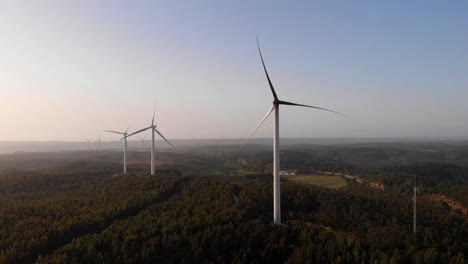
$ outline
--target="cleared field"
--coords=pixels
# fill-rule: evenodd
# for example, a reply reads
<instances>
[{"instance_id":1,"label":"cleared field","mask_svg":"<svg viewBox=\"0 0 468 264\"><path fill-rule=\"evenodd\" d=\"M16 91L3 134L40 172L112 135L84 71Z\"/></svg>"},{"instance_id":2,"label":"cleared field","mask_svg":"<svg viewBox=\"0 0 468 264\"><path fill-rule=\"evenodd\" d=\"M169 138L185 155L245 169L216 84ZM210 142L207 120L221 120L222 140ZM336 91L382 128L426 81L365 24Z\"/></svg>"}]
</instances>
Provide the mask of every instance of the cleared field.
<instances>
[{"instance_id":1,"label":"cleared field","mask_svg":"<svg viewBox=\"0 0 468 264\"><path fill-rule=\"evenodd\" d=\"M343 187L347 185L347 181L340 176L330 175L298 175L296 176L285 176L285 178L291 181L320 186L332 189L338 189Z\"/></svg>"}]
</instances>

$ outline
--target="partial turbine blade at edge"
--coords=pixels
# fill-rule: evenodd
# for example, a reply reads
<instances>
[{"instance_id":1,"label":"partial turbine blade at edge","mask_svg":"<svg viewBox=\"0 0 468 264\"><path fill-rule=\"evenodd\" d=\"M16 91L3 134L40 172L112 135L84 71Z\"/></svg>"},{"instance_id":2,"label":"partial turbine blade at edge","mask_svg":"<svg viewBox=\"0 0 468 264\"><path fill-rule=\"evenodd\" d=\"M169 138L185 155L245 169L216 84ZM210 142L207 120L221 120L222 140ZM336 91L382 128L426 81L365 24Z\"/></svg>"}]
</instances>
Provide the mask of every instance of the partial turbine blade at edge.
<instances>
[{"instance_id":1,"label":"partial turbine blade at edge","mask_svg":"<svg viewBox=\"0 0 468 264\"><path fill-rule=\"evenodd\" d=\"M270 109L269 109L267 113L264 117L260 123L251 135L250 135L249 139L253 137L254 135L262 125L271 113L275 108L275 107L274 103Z\"/></svg>"},{"instance_id":2,"label":"partial turbine blade at edge","mask_svg":"<svg viewBox=\"0 0 468 264\"><path fill-rule=\"evenodd\" d=\"M163 133L161 133L155 128L154 127L154 131L160 135L172 148L175 148L175 146L166 139L162 134Z\"/></svg>"},{"instance_id":3,"label":"partial turbine blade at edge","mask_svg":"<svg viewBox=\"0 0 468 264\"><path fill-rule=\"evenodd\" d=\"M346 117L350 117L348 115L332 110L319 107L307 105L302 104L298 104L285 101L279 101L278 103L283 105L287 105L298 106L311 108L321 110L330 112L335 113Z\"/></svg>"},{"instance_id":4,"label":"partial turbine blade at edge","mask_svg":"<svg viewBox=\"0 0 468 264\"><path fill-rule=\"evenodd\" d=\"M149 129L153 127L150 127L152 126L145 128L132 133L126 136L127 137L129 137L136 134L140 133Z\"/></svg>"}]
</instances>

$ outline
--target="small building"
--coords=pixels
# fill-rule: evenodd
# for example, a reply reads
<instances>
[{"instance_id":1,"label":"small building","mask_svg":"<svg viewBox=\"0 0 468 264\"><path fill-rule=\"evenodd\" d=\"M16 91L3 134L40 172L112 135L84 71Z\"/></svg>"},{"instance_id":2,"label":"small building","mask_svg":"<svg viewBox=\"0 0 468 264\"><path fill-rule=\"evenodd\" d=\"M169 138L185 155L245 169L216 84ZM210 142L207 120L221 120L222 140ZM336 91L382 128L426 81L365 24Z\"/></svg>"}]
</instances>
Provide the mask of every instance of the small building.
<instances>
[{"instance_id":1,"label":"small building","mask_svg":"<svg viewBox=\"0 0 468 264\"><path fill-rule=\"evenodd\" d=\"M292 176L296 175L296 171L298 170L280 170L280 175L285 176Z\"/></svg>"},{"instance_id":2,"label":"small building","mask_svg":"<svg viewBox=\"0 0 468 264\"><path fill-rule=\"evenodd\" d=\"M369 182L370 186L381 190L384 190L385 188L384 184L383 184L379 182Z\"/></svg>"},{"instance_id":3,"label":"small building","mask_svg":"<svg viewBox=\"0 0 468 264\"><path fill-rule=\"evenodd\" d=\"M243 158L239 158L238 160L238 164L239 163L243 165L247 165L249 163L247 159Z\"/></svg>"}]
</instances>

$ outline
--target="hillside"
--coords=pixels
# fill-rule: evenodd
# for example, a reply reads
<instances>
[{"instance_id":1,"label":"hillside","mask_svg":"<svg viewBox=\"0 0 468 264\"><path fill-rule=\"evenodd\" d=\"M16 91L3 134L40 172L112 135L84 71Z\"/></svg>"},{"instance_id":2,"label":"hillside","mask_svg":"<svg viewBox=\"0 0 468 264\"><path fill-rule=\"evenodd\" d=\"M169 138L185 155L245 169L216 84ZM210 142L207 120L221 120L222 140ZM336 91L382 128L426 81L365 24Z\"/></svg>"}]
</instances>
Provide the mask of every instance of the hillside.
<instances>
[{"instance_id":1,"label":"hillside","mask_svg":"<svg viewBox=\"0 0 468 264\"><path fill-rule=\"evenodd\" d=\"M123 177L111 177L119 167L96 163L75 162L65 165L36 172L23 172L0 178L0 210L1 218L0 263L36 262L41 263L105 263L128 262L143 263L166 262L246 262L295 263L304 261L344 263L357 262L371 263L377 260L401 263L462 263L468 252L468 219L459 212L430 199L421 198L420 203L420 231L416 237L411 232L412 207L411 196L379 191L351 182L345 187L335 190L286 181L282 181L283 226L271 225L272 205L272 191L271 176L229 177L183 176L176 171L159 171L156 177L134 175Z\"/></svg>"}]
</instances>

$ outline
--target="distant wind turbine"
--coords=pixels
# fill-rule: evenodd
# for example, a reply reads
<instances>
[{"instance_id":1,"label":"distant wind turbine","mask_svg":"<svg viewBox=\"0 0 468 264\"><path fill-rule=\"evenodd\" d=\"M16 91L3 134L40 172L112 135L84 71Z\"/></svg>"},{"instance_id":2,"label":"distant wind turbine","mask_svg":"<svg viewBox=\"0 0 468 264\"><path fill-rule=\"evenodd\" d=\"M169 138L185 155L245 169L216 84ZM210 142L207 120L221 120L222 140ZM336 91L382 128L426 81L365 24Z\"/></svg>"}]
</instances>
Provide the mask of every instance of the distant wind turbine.
<instances>
[{"instance_id":1,"label":"distant wind turbine","mask_svg":"<svg viewBox=\"0 0 468 264\"><path fill-rule=\"evenodd\" d=\"M267 71L261 52L259 43L257 38L257 45L263 67L265 73L272 93L274 98L273 104L265 116L257 127L251 135L250 138L254 137L253 136L262 125L270 114L275 111L274 123L273 150L273 177L274 199L274 206L273 204L274 214L273 212L274 223L281 224L281 210L280 187L280 177L279 173L280 169L279 129L279 106L282 105L298 106L311 108L326 111L331 112L345 116L347 115L335 111L319 107L289 102L280 100L277 95Z\"/></svg>"},{"instance_id":2,"label":"distant wind turbine","mask_svg":"<svg viewBox=\"0 0 468 264\"><path fill-rule=\"evenodd\" d=\"M88 146L88 150L90 150L91 146L89 146L93 144L92 143L93 139L91 138L87 138L83 139L89 144L87 144Z\"/></svg>"},{"instance_id":3,"label":"distant wind turbine","mask_svg":"<svg viewBox=\"0 0 468 264\"><path fill-rule=\"evenodd\" d=\"M151 129L151 135L152 139L151 144L151 175L154 176L155 174L155 132L163 139L172 147L175 148L173 144L168 141L156 128L156 126L154 123L155 111L154 109L152 121L150 126L137 131L130 134L127 137L140 133L149 129Z\"/></svg>"},{"instance_id":4,"label":"distant wind turbine","mask_svg":"<svg viewBox=\"0 0 468 264\"><path fill-rule=\"evenodd\" d=\"M136 137L143 142L141 142L142 144L142 148L144 151L145 147L145 140L147 136L146 134L144 137Z\"/></svg>"},{"instance_id":5,"label":"distant wind turbine","mask_svg":"<svg viewBox=\"0 0 468 264\"><path fill-rule=\"evenodd\" d=\"M413 233L416 234L417 232L417 193L419 190L419 188L417 186L417 179L415 176L414 181L414 185L413 189L414 193L413 200Z\"/></svg>"},{"instance_id":6,"label":"distant wind turbine","mask_svg":"<svg viewBox=\"0 0 468 264\"><path fill-rule=\"evenodd\" d=\"M124 174L127 174L127 153L128 149L127 138L128 132L127 134L128 128L125 132L121 132L109 130L103 130L106 132L113 133L121 135L123 135L124 143L124 155L123 166Z\"/></svg>"},{"instance_id":7,"label":"distant wind turbine","mask_svg":"<svg viewBox=\"0 0 468 264\"><path fill-rule=\"evenodd\" d=\"M101 147L101 143L102 143L101 139L101 135L99 133L99 136L97 140L94 142L97 142L99 147Z\"/></svg>"}]
</instances>

